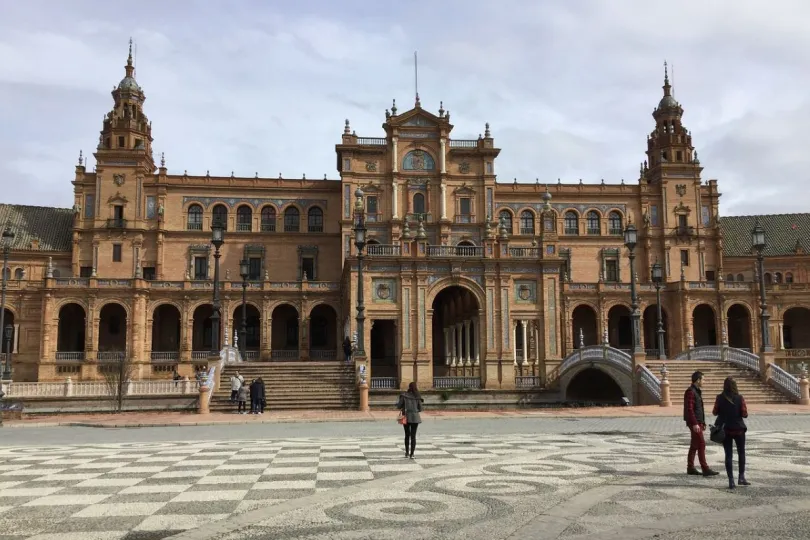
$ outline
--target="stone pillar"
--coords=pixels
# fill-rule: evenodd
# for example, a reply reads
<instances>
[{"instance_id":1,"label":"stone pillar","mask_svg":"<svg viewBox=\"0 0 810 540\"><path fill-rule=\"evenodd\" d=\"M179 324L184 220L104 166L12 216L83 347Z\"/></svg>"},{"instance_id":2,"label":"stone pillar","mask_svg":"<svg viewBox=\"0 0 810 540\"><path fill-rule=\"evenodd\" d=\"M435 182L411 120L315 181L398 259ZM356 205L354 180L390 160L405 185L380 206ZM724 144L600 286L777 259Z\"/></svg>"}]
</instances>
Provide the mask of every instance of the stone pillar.
<instances>
[{"instance_id":1,"label":"stone pillar","mask_svg":"<svg viewBox=\"0 0 810 540\"><path fill-rule=\"evenodd\" d=\"M456 323L455 327L456 331L457 351L457 365L463 365L463 353L464 355L463 346L463 335L462 333L463 323Z\"/></svg>"},{"instance_id":2,"label":"stone pillar","mask_svg":"<svg viewBox=\"0 0 810 540\"><path fill-rule=\"evenodd\" d=\"M395 178L392 182L392 215L393 219L398 219L398 183Z\"/></svg>"},{"instance_id":3,"label":"stone pillar","mask_svg":"<svg viewBox=\"0 0 810 540\"><path fill-rule=\"evenodd\" d=\"M529 321L525 320L520 321L522 330L523 350L522 365L526 365L528 357L528 350L529 346L527 336L527 327Z\"/></svg>"},{"instance_id":4,"label":"stone pillar","mask_svg":"<svg viewBox=\"0 0 810 540\"><path fill-rule=\"evenodd\" d=\"M536 322L533 329L535 345L534 365L539 365L540 355L540 342L539 323Z\"/></svg>"},{"instance_id":5,"label":"stone pillar","mask_svg":"<svg viewBox=\"0 0 810 540\"><path fill-rule=\"evenodd\" d=\"M670 390L670 383L668 380L668 371L666 370L666 366L663 366L661 371L660 390L661 397L660 406L663 407L670 407L672 406Z\"/></svg>"},{"instance_id":6,"label":"stone pillar","mask_svg":"<svg viewBox=\"0 0 810 540\"><path fill-rule=\"evenodd\" d=\"M144 334L146 303L145 297L141 294L136 294L133 300L132 311L132 327L131 346L130 353L133 363L139 363L144 361L144 353L145 343Z\"/></svg>"},{"instance_id":7,"label":"stone pillar","mask_svg":"<svg viewBox=\"0 0 810 540\"><path fill-rule=\"evenodd\" d=\"M440 172L445 175L446 172L446 141L443 136L440 140Z\"/></svg>"},{"instance_id":8,"label":"stone pillar","mask_svg":"<svg viewBox=\"0 0 810 540\"><path fill-rule=\"evenodd\" d=\"M480 320L478 316L473 320L474 332L474 365L478 366L480 362L480 345L482 338L480 331Z\"/></svg>"},{"instance_id":9,"label":"stone pillar","mask_svg":"<svg viewBox=\"0 0 810 540\"><path fill-rule=\"evenodd\" d=\"M471 340L470 331L471 321L466 319L463 323L464 327L464 331L466 344L464 360L464 365L466 366L470 364L472 356L471 351Z\"/></svg>"},{"instance_id":10,"label":"stone pillar","mask_svg":"<svg viewBox=\"0 0 810 540\"><path fill-rule=\"evenodd\" d=\"M800 375L799 380L800 396L799 405L810 406L810 381L808 381L808 374L806 370L803 370Z\"/></svg>"},{"instance_id":11,"label":"stone pillar","mask_svg":"<svg viewBox=\"0 0 810 540\"><path fill-rule=\"evenodd\" d=\"M446 186L443 182L440 187L440 196L441 198L440 203L441 220L447 219L446 208Z\"/></svg>"},{"instance_id":12,"label":"stone pillar","mask_svg":"<svg viewBox=\"0 0 810 540\"><path fill-rule=\"evenodd\" d=\"M398 137L392 137L392 172L397 174L398 170L398 152L397 148L398 144Z\"/></svg>"},{"instance_id":13,"label":"stone pillar","mask_svg":"<svg viewBox=\"0 0 810 540\"><path fill-rule=\"evenodd\" d=\"M518 364L517 343L515 338L516 336L516 332L519 321L513 321L510 326L512 334L513 354L513 365L517 366Z\"/></svg>"},{"instance_id":14,"label":"stone pillar","mask_svg":"<svg viewBox=\"0 0 810 540\"><path fill-rule=\"evenodd\" d=\"M443 330L444 344L443 342L444 348L445 365L450 365L451 361L450 333L449 328L445 327Z\"/></svg>"}]
</instances>

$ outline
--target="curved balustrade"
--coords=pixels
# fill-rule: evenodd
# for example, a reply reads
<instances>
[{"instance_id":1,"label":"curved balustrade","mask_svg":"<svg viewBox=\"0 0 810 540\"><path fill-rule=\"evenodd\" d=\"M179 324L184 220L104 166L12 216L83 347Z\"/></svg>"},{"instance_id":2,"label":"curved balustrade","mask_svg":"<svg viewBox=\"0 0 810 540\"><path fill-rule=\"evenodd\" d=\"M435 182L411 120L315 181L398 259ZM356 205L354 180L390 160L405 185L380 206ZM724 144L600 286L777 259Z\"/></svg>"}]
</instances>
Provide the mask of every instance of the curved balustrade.
<instances>
[{"instance_id":1,"label":"curved balustrade","mask_svg":"<svg viewBox=\"0 0 810 540\"><path fill-rule=\"evenodd\" d=\"M785 371L775 364L769 364L770 372L769 374L771 382L779 389L797 401L801 398L799 379Z\"/></svg>"},{"instance_id":2,"label":"curved balustrade","mask_svg":"<svg viewBox=\"0 0 810 540\"><path fill-rule=\"evenodd\" d=\"M677 355L673 360L695 360L718 361L726 361L756 372L760 373L759 357L755 354L742 349L725 346L704 346L690 349L689 349Z\"/></svg>"},{"instance_id":3,"label":"curved balustrade","mask_svg":"<svg viewBox=\"0 0 810 540\"><path fill-rule=\"evenodd\" d=\"M661 401L661 394L660 387L661 381L644 365L639 365L637 369L637 376L639 381L642 385L649 393L652 396L659 402Z\"/></svg>"},{"instance_id":4,"label":"curved balustrade","mask_svg":"<svg viewBox=\"0 0 810 540\"><path fill-rule=\"evenodd\" d=\"M590 362L602 362L614 365L629 375L632 375L632 357L627 353L606 345L595 345L578 349L567 356L560 366L560 375L573 367L581 363Z\"/></svg>"}]
</instances>

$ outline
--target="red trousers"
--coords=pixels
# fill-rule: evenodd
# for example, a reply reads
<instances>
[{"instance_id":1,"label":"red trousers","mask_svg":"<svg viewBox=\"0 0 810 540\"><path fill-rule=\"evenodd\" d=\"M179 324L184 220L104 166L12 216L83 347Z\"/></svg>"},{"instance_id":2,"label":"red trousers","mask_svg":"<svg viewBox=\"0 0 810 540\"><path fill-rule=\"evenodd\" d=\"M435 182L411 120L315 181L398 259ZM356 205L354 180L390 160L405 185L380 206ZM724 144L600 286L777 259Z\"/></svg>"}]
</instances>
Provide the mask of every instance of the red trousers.
<instances>
[{"instance_id":1,"label":"red trousers","mask_svg":"<svg viewBox=\"0 0 810 540\"><path fill-rule=\"evenodd\" d=\"M695 456L697 454L701 467L704 470L710 469L706 460L705 451L706 445L704 435L704 427L699 425L697 433L691 426L690 428L691 440L688 455L688 468L694 468Z\"/></svg>"}]
</instances>

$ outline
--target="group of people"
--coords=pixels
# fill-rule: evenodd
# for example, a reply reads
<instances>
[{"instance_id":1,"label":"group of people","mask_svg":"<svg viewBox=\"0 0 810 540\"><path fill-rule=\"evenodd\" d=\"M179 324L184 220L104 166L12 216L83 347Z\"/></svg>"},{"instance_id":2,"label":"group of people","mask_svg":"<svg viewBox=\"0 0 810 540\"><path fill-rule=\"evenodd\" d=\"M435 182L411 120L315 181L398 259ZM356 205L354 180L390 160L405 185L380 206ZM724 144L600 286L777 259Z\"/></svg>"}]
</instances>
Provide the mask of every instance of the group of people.
<instances>
[{"instance_id":1,"label":"group of people","mask_svg":"<svg viewBox=\"0 0 810 540\"><path fill-rule=\"evenodd\" d=\"M716 416L715 429L721 432L716 439L722 439L725 456L725 467L730 489L735 489L737 485L744 486L750 485L745 476L745 437L747 429L744 419L748 417L747 406L743 396L739 393L737 383L733 377L727 377L724 381L722 392L716 396L712 414ZM687 475L715 476L720 473L711 469L706 461L705 450L706 445L704 433L706 429L705 409L702 394L704 374L697 370L692 376L692 383L684 395L684 419L691 432L691 441L687 461ZM739 473L735 484L733 470L733 445L737 448ZM695 468L695 458L697 454L701 469Z\"/></svg>"},{"instance_id":2,"label":"group of people","mask_svg":"<svg viewBox=\"0 0 810 540\"><path fill-rule=\"evenodd\" d=\"M265 384L261 377L252 380L250 384L246 384L243 376L237 371L230 377L231 392L230 401L237 404L237 413L242 414L247 414L246 407L249 398L250 403L250 414L263 414L266 404L266 391Z\"/></svg>"}]
</instances>

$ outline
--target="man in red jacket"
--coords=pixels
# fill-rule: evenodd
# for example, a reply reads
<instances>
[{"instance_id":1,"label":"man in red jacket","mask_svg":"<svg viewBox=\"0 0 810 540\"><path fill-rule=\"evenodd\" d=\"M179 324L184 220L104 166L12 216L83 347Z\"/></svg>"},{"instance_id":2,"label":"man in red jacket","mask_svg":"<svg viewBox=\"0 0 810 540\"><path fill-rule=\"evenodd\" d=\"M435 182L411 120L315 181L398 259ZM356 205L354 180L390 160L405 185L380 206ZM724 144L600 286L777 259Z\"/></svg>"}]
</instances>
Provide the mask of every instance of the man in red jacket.
<instances>
[{"instance_id":1,"label":"man in red jacket","mask_svg":"<svg viewBox=\"0 0 810 540\"><path fill-rule=\"evenodd\" d=\"M691 440L688 455L687 474L693 475L714 476L720 474L708 467L705 455L705 443L704 432L706 427L704 406L702 396L703 372L697 371L692 374L692 384L686 391L684 395L684 419L690 430ZM696 470L694 463L696 453L698 457L703 472Z\"/></svg>"}]
</instances>

